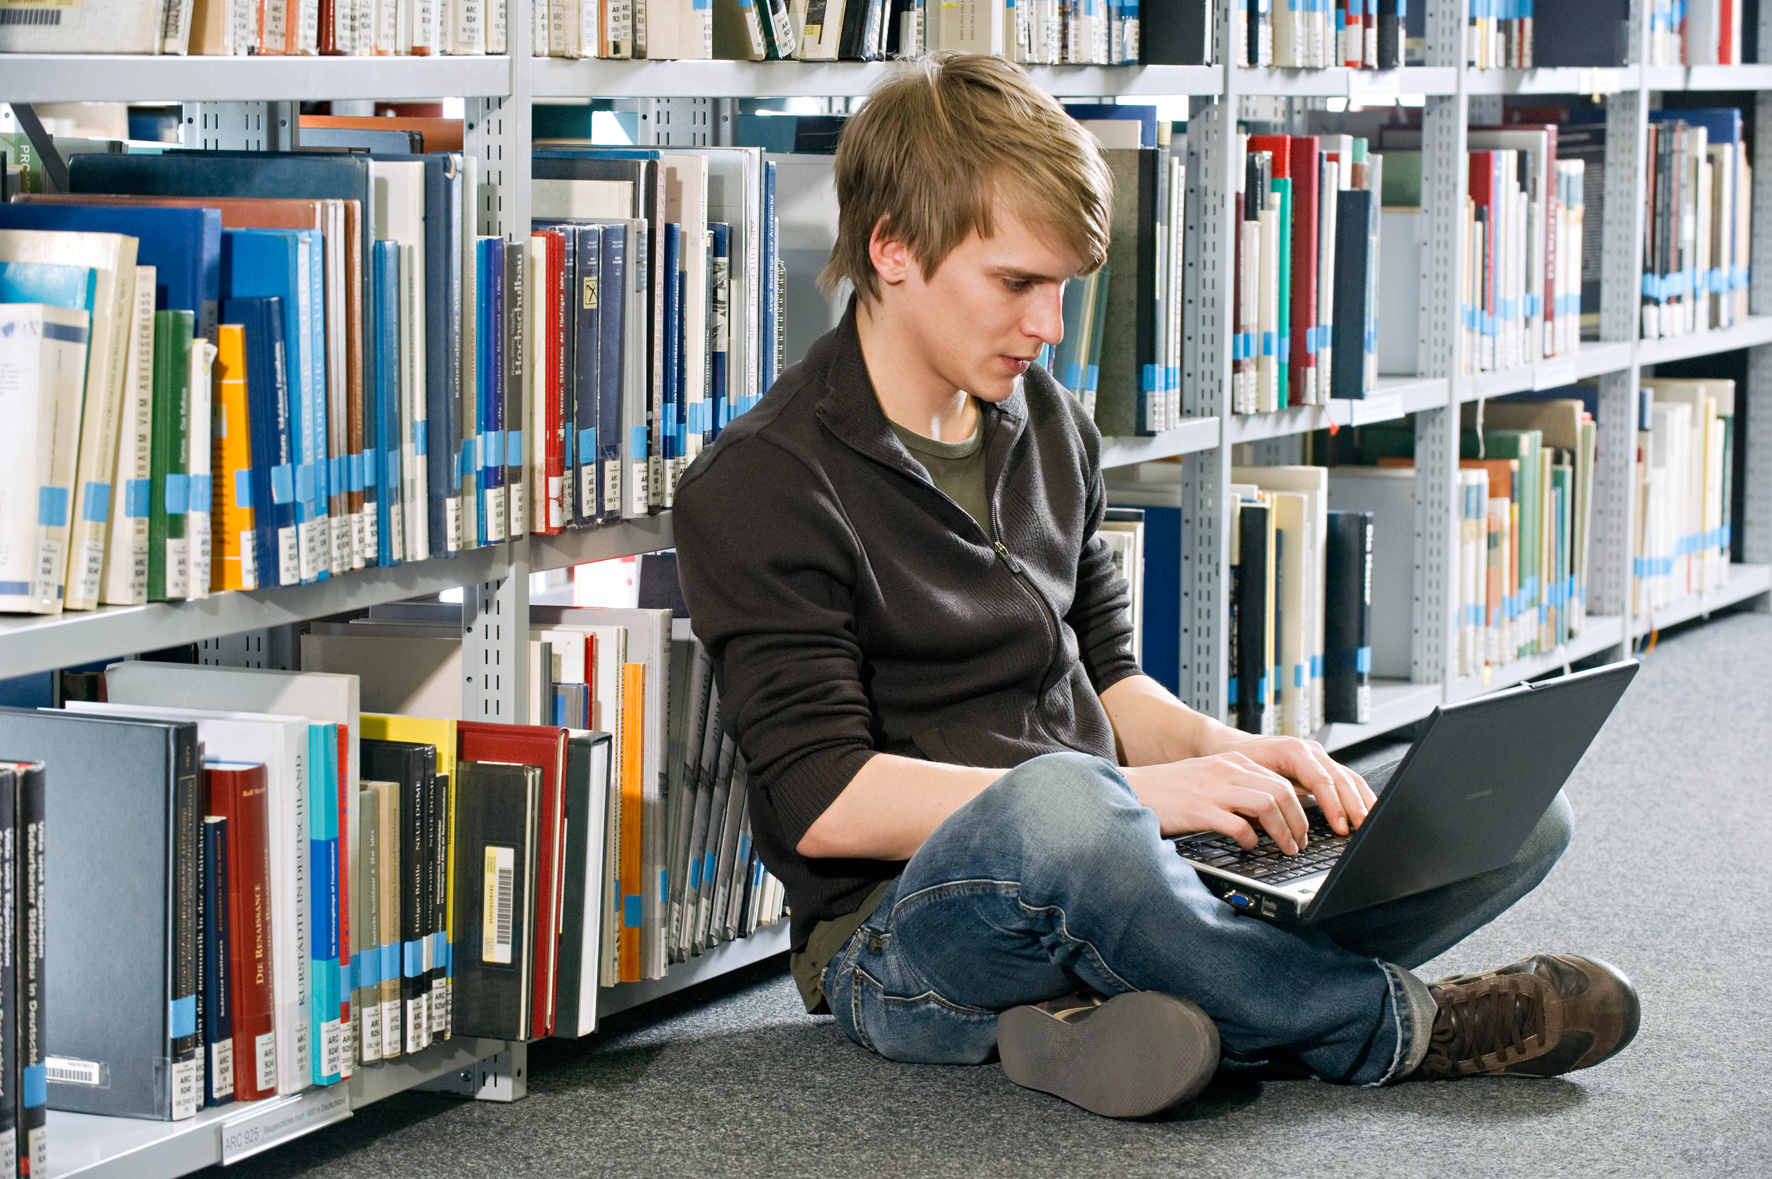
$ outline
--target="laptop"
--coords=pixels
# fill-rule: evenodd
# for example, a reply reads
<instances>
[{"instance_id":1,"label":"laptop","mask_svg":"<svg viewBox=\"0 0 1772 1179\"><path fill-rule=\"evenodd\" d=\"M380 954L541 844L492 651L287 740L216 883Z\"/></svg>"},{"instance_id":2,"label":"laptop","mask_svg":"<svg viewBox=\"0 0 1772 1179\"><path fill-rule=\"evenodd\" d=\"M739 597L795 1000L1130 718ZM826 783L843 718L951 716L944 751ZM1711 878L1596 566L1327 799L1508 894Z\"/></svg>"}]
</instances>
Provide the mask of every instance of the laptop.
<instances>
[{"instance_id":1,"label":"laptop","mask_svg":"<svg viewBox=\"0 0 1772 1179\"><path fill-rule=\"evenodd\" d=\"M1462 880L1505 865L1516 855L1598 733L1639 668L1633 659L1436 708L1427 720L1361 827L1346 837L1336 836L1314 804L1306 808L1310 823L1308 846L1297 856L1286 856L1258 826L1258 847L1247 852L1225 835L1209 832L1178 837L1173 843L1211 891L1245 914L1283 923L1311 924Z\"/></svg>"}]
</instances>

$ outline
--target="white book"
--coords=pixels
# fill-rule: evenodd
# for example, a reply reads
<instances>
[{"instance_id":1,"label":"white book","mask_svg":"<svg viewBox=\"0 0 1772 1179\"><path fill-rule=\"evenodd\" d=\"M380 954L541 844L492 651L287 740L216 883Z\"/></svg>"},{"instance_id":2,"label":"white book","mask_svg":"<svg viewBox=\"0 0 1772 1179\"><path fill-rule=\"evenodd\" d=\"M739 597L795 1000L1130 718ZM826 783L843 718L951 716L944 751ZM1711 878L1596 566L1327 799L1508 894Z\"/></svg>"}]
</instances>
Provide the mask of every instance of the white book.
<instances>
[{"instance_id":1,"label":"white book","mask_svg":"<svg viewBox=\"0 0 1772 1179\"><path fill-rule=\"evenodd\" d=\"M279 1095L298 1093L312 1084L309 866L308 779L309 720L300 716L173 707L132 697L133 702L120 701L113 693L109 703L67 702L70 711L196 722L206 759L261 763L265 766L270 861L272 980Z\"/></svg>"},{"instance_id":2,"label":"white book","mask_svg":"<svg viewBox=\"0 0 1772 1179\"><path fill-rule=\"evenodd\" d=\"M136 274L136 238L112 233L0 230L0 262L86 267L94 270L82 395L76 400L74 434L69 438L78 466L71 483L70 529L62 557L67 564L56 576L71 590L63 594L72 608L89 609L98 605L97 580L92 571L95 561L102 567L102 553L108 530L103 500L111 482L111 452L124 395L130 333L134 315L134 286Z\"/></svg>"},{"instance_id":3,"label":"white book","mask_svg":"<svg viewBox=\"0 0 1772 1179\"><path fill-rule=\"evenodd\" d=\"M152 399L154 320L156 268L138 266L126 356L124 399L121 405L111 463L109 525L100 597L105 604L140 604L146 601L149 549L149 483L151 476Z\"/></svg>"},{"instance_id":4,"label":"white book","mask_svg":"<svg viewBox=\"0 0 1772 1179\"><path fill-rule=\"evenodd\" d=\"M35 303L0 304L0 419L6 427L0 434L0 611L58 614L62 608L80 408L90 321L88 312Z\"/></svg>"},{"instance_id":5,"label":"white book","mask_svg":"<svg viewBox=\"0 0 1772 1179\"><path fill-rule=\"evenodd\" d=\"M128 54L151 55L162 53L165 41L164 11L160 3L143 3L139 0L86 0L82 3L12 8L16 11L46 14L41 21L0 24L0 53L83 54Z\"/></svg>"},{"instance_id":6,"label":"white book","mask_svg":"<svg viewBox=\"0 0 1772 1179\"><path fill-rule=\"evenodd\" d=\"M1308 723L1311 731L1322 728L1325 722L1323 712L1323 669L1325 614L1323 590L1326 574L1327 515L1329 496L1328 468L1312 466L1234 467L1231 475L1234 482L1252 484L1267 491L1296 492L1305 497L1299 544L1289 537L1284 555L1288 588L1295 567L1307 577L1302 619L1303 648L1288 647L1288 658L1301 653L1307 685ZM1290 559L1296 550L1302 563L1295 566ZM1285 673L1286 686L1290 686L1294 672Z\"/></svg>"},{"instance_id":7,"label":"white book","mask_svg":"<svg viewBox=\"0 0 1772 1179\"><path fill-rule=\"evenodd\" d=\"M212 490L212 382L217 348L207 340L199 337L193 343L191 352L186 462L189 491L185 541L187 574L184 596L192 599L208 597L210 587L212 546L211 524Z\"/></svg>"},{"instance_id":8,"label":"white book","mask_svg":"<svg viewBox=\"0 0 1772 1179\"><path fill-rule=\"evenodd\" d=\"M359 817L355 808L360 784L359 748L360 714L359 683L356 676L262 669L130 661L111 664L106 671L107 696L111 703L161 705L171 702L188 707L219 709L253 709L271 713L304 716L317 723L339 725L346 753L341 769L348 813L340 824L340 838L348 840L351 879L357 880L360 838ZM351 890L350 930L360 930L362 896ZM347 948L354 953L363 947L353 941ZM347 1052L344 1066L348 1073L352 1060ZM349 995L352 989L341 985L340 994Z\"/></svg>"},{"instance_id":9,"label":"white book","mask_svg":"<svg viewBox=\"0 0 1772 1179\"><path fill-rule=\"evenodd\" d=\"M571 729L568 738L575 748L582 743L587 745L590 779L588 806L582 819L574 816L573 824L583 823L582 834L569 835L574 841L582 840L587 848L583 882L583 922L579 930L565 929L561 936L580 940L580 977L577 981L578 1006L576 1012L560 1012L557 1035L586 1036L597 1030L598 972L603 953L603 922L605 905L604 872L608 836L606 825L611 784L613 740L597 740L598 734L589 730ZM568 764L573 765L573 751L569 749Z\"/></svg>"}]
</instances>

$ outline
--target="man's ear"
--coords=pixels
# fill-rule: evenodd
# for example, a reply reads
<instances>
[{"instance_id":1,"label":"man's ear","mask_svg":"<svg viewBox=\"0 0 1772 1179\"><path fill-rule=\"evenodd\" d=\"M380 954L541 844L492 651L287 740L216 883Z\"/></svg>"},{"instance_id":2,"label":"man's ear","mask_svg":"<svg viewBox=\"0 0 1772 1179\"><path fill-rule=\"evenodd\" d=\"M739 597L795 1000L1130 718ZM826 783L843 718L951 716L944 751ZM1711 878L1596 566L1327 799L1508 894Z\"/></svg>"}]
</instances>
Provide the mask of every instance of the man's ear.
<instances>
[{"instance_id":1,"label":"man's ear","mask_svg":"<svg viewBox=\"0 0 1772 1179\"><path fill-rule=\"evenodd\" d=\"M891 235L889 220L883 216L873 228L869 244L870 260L881 282L890 285L898 285L910 277L912 268L917 265L908 248L904 243Z\"/></svg>"}]
</instances>

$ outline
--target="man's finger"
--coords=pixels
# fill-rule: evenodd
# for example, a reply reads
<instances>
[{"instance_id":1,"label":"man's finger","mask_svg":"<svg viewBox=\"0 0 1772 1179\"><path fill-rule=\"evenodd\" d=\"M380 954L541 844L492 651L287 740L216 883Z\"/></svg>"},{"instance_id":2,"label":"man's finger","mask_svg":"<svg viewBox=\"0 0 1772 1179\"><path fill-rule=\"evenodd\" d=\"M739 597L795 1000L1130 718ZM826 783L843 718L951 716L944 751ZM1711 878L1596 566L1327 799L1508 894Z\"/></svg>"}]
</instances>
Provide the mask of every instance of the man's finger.
<instances>
[{"instance_id":1,"label":"man's finger","mask_svg":"<svg viewBox=\"0 0 1772 1179\"><path fill-rule=\"evenodd\" d=\"M1278 797L1268 790L1258 787L1234 787L1229 808L1253 819L1264 829L1281 851L1288 855L1298 854L1299 844Z\"/></svg>"}]
</instances>

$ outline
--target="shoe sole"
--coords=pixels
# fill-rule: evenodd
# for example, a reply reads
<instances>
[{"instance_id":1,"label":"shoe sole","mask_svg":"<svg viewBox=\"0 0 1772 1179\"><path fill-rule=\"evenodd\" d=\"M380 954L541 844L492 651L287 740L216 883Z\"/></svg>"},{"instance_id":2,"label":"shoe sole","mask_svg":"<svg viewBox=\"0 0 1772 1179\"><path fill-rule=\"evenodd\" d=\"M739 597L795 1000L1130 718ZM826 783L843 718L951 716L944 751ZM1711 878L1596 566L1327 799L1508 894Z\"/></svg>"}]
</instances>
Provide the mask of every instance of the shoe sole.
<instances>
[{"instance_id":1,"label":"shoe sole","mask_svg":"<svg viewBox=\"0 0 1772 1179\"><path fill-rule=\"evenodd\" d=\"M1020 1086L1046 1092L1099 1115L1116 1118L1134 1118L1152 1115L1193 1097L1204 1088L1218 1066L1220 1039L1213 1023L1195 1004L1156 992L1127 992L1109 999L1085 1018L1073 1023L1062 1022L1032 1007L1016 1007L998 1016L998 1047L1005 1076Z\"/></svg>"}]
</instances>

